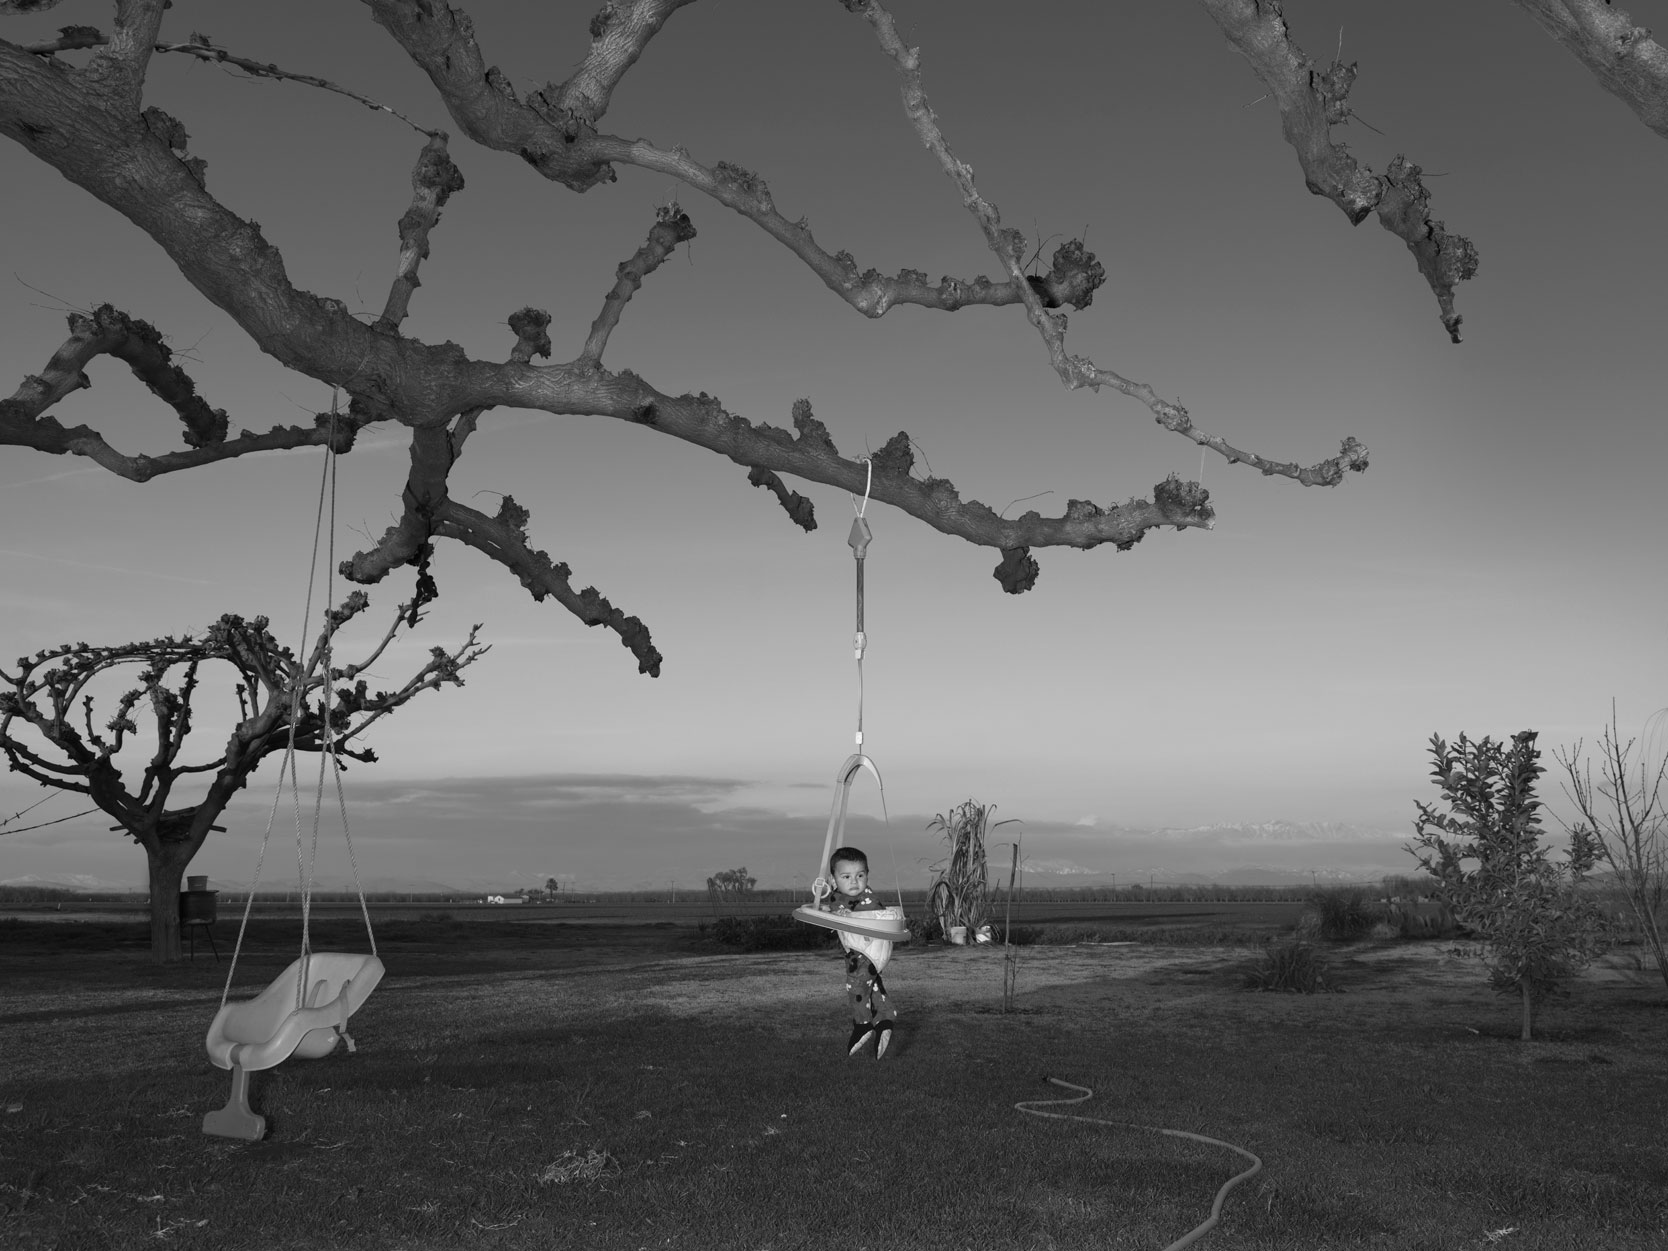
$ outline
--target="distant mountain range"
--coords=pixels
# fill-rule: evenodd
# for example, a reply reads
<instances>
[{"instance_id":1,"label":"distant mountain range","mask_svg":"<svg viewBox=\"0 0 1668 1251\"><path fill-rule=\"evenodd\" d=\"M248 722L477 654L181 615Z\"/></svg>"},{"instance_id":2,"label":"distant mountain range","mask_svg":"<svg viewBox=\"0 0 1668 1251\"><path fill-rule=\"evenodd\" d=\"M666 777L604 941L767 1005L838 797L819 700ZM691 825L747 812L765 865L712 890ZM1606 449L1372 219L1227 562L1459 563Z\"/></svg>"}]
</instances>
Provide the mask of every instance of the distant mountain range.
<instances>
[{"instance_id":1,"label":"distant mountain range","mask_svg":"<svg viewBox=\"0 0 1668 1251\"><path fill-rule=\"evenodd\" d=\"M1155 884L1287 885L1328 882L1372 882L1388 874L1413 874L1417 866L1401 849L1410 832L1344 822L1302 822L1279 819L1258 823L1222 823L1188 827L1151 828L1100 826L1094 830L1094 867L1048 852L1052 836L1040 830L1032 843L1041 854L1021 861L1022 883L1037 887ZM472 875L451 882L384 875L362 881L367 894L470 895L507 892L521 885L542 887L545 877L510 871L489 877ZM105 880L89 875L32 876L0 880L0 886L50 887L87 892L143 890L145 884L136 874L123 880ZM655 889L668 884L640 882L622 877L590 881L564 880L564 887L582 890ZM314 890L333 893L353 891L351 878L320 878ZM1008 865L1001 850L990 861L991 882L1005 884ZM212 878L211 889L241 894L248 880ZM261 892L294 890L293 879L263 879ZM699 876L680 869L679 892L701 889ZM761 887L783 887L789 882L760 879ZM1069 849L1082 856L1084 844L1077 840Z\"/></svg>"},{"instance_id":2,"label":"distant mountain range","mask_svg":"<svg viewBox=\"0 0 1668 1251\"><path fill-rule=\"evenodd\" d=\"M1295 822L1278 819L1258 824L1216 824L1185 828L1165 827L1152 832L1153 837L1198 840L1207 839L1221 843L1264 843L1363 842L1406 841L1408 832L1340 822Z\"/></svg>"}]
</instances>

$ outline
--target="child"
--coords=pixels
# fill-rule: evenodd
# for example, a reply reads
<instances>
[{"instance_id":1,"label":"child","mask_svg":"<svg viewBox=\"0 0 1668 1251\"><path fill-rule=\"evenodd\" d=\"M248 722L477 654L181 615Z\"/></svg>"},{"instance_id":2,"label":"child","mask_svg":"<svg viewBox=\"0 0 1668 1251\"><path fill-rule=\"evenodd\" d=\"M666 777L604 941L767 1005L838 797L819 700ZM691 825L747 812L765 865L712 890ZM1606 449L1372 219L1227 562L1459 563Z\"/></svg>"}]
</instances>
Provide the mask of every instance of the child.
<instances>
[{"instance_id":1,"label":"child","mask_svg":"<svg viewBox=\"0 0 1668 1251\"><path fill-rule=\"evenodd\" d=\"M897 1012L888 1002L881 974L893 951L892 941L837 931L846 953L846 988L853 1011L853 1024L848 1043L848 1055L855 1056L873 1039L877 1060L887 1053ZM829 867L834 892L818 900L820 910L841 913L876 911L885 907L868 888L868 863L865 853L853 847L840 847L831 854Z\"/></svg>"}]
</instances>

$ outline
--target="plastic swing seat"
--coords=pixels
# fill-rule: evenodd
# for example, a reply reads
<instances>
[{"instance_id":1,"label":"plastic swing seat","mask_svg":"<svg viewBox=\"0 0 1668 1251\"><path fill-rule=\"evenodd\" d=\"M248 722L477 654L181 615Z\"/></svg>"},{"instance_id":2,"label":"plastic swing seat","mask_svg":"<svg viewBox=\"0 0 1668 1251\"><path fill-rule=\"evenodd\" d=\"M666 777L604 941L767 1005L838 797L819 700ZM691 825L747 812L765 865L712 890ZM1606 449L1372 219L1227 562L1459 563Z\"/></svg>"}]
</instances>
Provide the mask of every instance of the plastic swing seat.
<instances>
[{"instance_id":1,"label":"plastic swing seat","mask_svg":"<svg viewBox=\"0 0 1668 1251\"><path fill-rule=\"evenodd\" d=\"M894 907L860 913L842 914L820 911L813 905L801 905L792 914L794 919L814 925L863 937L882 939L895 943L907 943L912 938L902 909Z\"/></svg>"},{"instance_id":2,"label":"plastic swing seat","mask_svg":"<svg viewBox=\"0 0 1668 1251\"><path fill-rule=\"evenodd\" d=\"M795 920L860 937L882 939L897 944L910 942L911 935L901 906L857 913L839 913L822 911L813 903L797 907L792 914ZM881 786L881 779L877 768L869 757L859 752L849 757L840 768L835 779L836 788L819 873L828 871L827 858L843 835L851 785L857 773L866 768Z\"/></svg>"},{"instance_id":3,"label":"plastic swing seat","mask_svg":"<svg viewBox=\"0 0 1668 1251\"><path fill-rule=\"evenodd\" d=\"M248 1073L272 1068L292 1056L313 1060L330 1054L344 1038L352 1052L354 1044L346 1029L348 1019L364 1003L383 977L386 968L376 955L335 952L312 952L299 958L254 999L222 1005L211 1024L205 1041L209 1060L218 1067L232 1070L232 1087L226 1106L204 1116L203 1133L256 1141L265 1134L266 1118L253 1112L248 1105Z\"/></svg>"}]
</instances>

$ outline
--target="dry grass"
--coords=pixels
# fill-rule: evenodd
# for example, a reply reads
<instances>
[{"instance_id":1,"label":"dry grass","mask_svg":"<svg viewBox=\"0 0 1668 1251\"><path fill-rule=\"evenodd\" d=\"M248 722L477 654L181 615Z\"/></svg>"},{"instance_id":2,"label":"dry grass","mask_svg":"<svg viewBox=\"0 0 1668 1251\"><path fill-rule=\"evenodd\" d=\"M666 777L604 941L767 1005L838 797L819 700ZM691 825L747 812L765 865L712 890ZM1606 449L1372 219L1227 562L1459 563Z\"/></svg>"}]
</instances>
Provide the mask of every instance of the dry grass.
<instances>
[{"instance_id":1,"label":"dry grass","mask_svg":"<svg viewBox=\"0 0 1668 1251\"><path fill-rule=\"evenodd\" d=\"M1329 952L1335 996L1261 995L1240 990L1245 948L1027 947L1014 1012L1001 1013L1001 950L901 947L886 977L904 1023L886 1062L846 1061L837 953L722 954L687 931L609 934L476 924L468 934L395 930L382 947L391 974L355 1022L360 1051L258 1075L256 1096L275 1126L261 1145L205 1139L196 1127L226 1089L200 1049L224 968L151 969L140 954L67 953L26 963L1 947L0 1246L74 1248L555 1248L887 1246L925 1248L1161 1247L1196 1224L1237 1162L1209 1149L1137 1132L1034 1121L1011 1110L1049 1072L1095 1088L1085 1114L1206 1133L1256 1150L1267 1169L1231 1197L1205 1251L1306 1251L1419 1246L1437 1251L1657 1251L1668 1242L1668 1159L1659 1110L1668 1105L1667 1010L1651 976L1604 963L1545 1009L1543 1040L1516 1043L1514 1008L1489 992L1478 965L1439 944L1353 944ZM250 985L286 953L260 954Z\"/></svg>"}]
</instances>

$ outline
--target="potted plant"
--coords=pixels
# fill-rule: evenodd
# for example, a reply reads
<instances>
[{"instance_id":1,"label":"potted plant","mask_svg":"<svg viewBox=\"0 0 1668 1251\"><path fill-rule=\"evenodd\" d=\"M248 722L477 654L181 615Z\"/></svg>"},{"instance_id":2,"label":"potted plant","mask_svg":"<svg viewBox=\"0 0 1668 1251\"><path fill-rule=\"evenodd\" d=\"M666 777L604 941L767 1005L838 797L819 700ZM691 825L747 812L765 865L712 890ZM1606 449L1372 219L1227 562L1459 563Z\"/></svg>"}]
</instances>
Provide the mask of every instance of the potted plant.
<instances>
[{"instance_id":1,"label":"potted plant","mask_svg":"<svg viewBox=\"0 0 1668 1251\"><path fill-rule=\"evenodd\" d=\"M964 944L986 924L989 902L986 853L986 839L989 831L1013 820L990 823L996 805L981 805L971 798L951 810L949 814L940 814L926 827L941 832L947 843L947 857L931 867L935 877L928 894L928 910L937 918L941 930L952 943Z\"/></svg>"}]
</instances>

